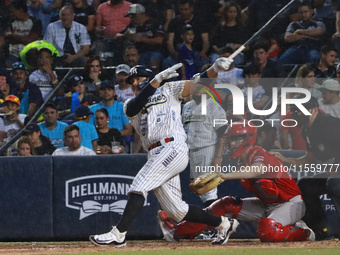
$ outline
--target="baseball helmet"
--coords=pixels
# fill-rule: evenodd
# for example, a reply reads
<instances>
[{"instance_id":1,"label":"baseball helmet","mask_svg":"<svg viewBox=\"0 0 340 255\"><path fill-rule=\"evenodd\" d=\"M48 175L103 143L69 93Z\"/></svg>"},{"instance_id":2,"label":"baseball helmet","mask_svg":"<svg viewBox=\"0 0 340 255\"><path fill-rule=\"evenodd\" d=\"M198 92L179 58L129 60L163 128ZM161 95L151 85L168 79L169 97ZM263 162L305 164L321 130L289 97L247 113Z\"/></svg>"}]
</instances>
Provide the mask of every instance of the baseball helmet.
<instances>
[{"instance_id":1,"label":"baseball helmet","mask_svg":"<svg viewBox=\"0 0 340 255\"><path fill-rule=\"evenodd\" d=\"M148 78L138 84L141 90L142 89L154 78L155 74L149 69L142 65L137 65L130 69L130 71L129 75L126 79L126 82L130 84L134 83L133 82L133 79L137 77L146 77Z\"/></svg>"},{"instance_id":2,"label":"baseball helmet","mask_svg":"<svg viewBox=\"0 0 340 255\"><path fill-rule=\"evenodd\" d=\"M255 144L256 141L257 129L256 127L250 126L245 122L243 122L239 121L239 122L232 123L227 129L225 134L224 137L226 138L227 150L230 159L234 159L239 157L248 149ZM229 144L233 141L238 140L241 139L243 140L240 145L236 147L233 147Z\"/></svg>"}]
</instances>

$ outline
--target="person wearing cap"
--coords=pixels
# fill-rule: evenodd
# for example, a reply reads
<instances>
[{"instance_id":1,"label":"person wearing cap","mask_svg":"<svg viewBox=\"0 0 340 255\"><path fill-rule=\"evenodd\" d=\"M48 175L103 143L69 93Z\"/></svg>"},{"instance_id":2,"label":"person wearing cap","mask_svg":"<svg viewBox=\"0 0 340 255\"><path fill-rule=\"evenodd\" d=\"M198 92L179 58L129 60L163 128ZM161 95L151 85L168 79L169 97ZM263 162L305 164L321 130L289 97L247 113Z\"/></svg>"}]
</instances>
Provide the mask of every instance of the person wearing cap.
<instances>
[{"instance_id":1,"label":"person wearing cap","mask_svg":"<svg viewBox=\"0 0 340 255\"><path fill-rule=\"evenodd\" d=\"M90 106L90 110L93 112L100 108L104 108L108 110L109 116L110 116L108 126L118 129L121 133L122 136L132 136L132 127L123 110L123 103L114 100L116 93L115 88L112 82L106 80L101 83L99 94L101 101L100 103ZM95 119L92 115L90 121L95 127Z\"/></svg>"},{"instance_id":2,"label":"person wearing cap","mask_svg":"<svg viewBox=\"0 0 340 255\"><path fill-rule=\"evenodd\" d=\"M38 40L42 33L42 24L41 20L31 16L28 12L27 5L26 1L18 0L14 0L10 2L9 8L15 19L6 30L5 38L9 43L9 55L6 60L6 64L9 69L12 64L17 61L20 55L21 50L23 50L24 46L34 41Z\"/></svg>"},{"instance_id":3,"label":"person wearing cap","mask_svg":"<svg viewBox=\"0 0 340 255\"><path fill-rule=\"evenodd\" d=\"M83 146L81 146L81 137L79 131L79 127L75 125L70 125L65 128L64 133L64 138L66 146L58 149L53 152L52 156L87 156L96 155L96 153L92 150Z\"/></svg>"},{"instance_id":4,"label":"person wearing cap","mask_svg":"<svg viewBox=\"0 0 340 255\"><path fill-rule=\"evenodd\" d=\"M16 62L12 64L12 72L11 74L13 79L18 85L17 91L15 94L20 100L21 104L19 113L23 113L32 118L38 107L42 106L43 100L42 95L37 85L33 83L28 80L28 72L25 67L24 63L20 62Z\"/></svg>"},{"instance_id":5,"label":"person wearing cap","mask_svg":"<svg viewBox=\"0 0 340 255\"><path fill-rule=\"evenodd\" d=\"M188 80L192 78L196 72L194 50L193 52L192 43L195 37L193 28L190 24L186 24L183 28L182 30L181 37L183 41L183 43L179 46L178 53L178 61L184 65L181 68L182 80Z\"/></svg>"},{"instance_id":6,"label":"person wearing cap","mask_svg":"<svg viewBox=\"0 0 340 255\"><path fill-rule=\"evenodd\" d=\"M51 143L57 148L60 148L64 146L64 129L68 126L65 122L58 121L59 115L56 105L52 103L47 103L44 107L43 111L43 115L44 121L38 124L40 128L42 135L43 135L50 139Z\"/></svg>"},{"instance_id":7,"label":"person wearing cap","mask_svg":"<svg viewBox=\"0 0 340 255\"><path fill-rule=\"evenodd\" d=\"M40 128L37 123L31 123L25 127L24 135L26 135L32 144L33 147L36 155L52 155L52 154L56 149L48 138L41 133Z\"/></svg>"},{"instance_id":8,"label":"person wearing cap","mask_svg":"<svg viewBox=\"0 0 340 255\"><path fill-rule=\"evenodd\" d=\"M160 64L163 59L163 56L161 52L164 35L164 31L163 26L158 20L154 19L147 14L143 5L139 4L131 4L129 11L125 16L127 17L131 17L131 22L121 33L116 35L116 38L127 37L130 42L134 43L139 52L140 58L139 60L140 64L147 66L153 69L157 72L159 71Z\"/></svg>"},{"instance_id":9,"label":"person wearing cap","mask_svg":"<svg viewBox=\"0 0 340 255\"><path fill-rule=\"evenodd\" d=\"M320 195L327 194L331 197L332 201L335 206L338 219L340 221L340 175L336 165L340 163L340 119L331 116L320 111L318 101L314 96L310 100L302 105L312 115L306 115L295 105L291 105L290 109L293 119L295 119L299 126L303 126L303 135L306 142L306 154L299 158L287 158L278 152L272 152L282 163L291 167L299 167L303 166L308 171L313 171L312 166L317 168L323 167L321 171L316 172L321 173L313 176L300 179L298 185L302 193L303 199L306 205L306 213L303 219L308 226L312 228L316 235L316 240L322 240L328 237L327 228L327 220L320 199ZM306 95L299 95L294 98L304 98ZM333 164L333 169L330 169Z\"/></svg>"},{"instance_id":10,"label":"person wearing cap","mask_svg":"<svg viewBox=\"0 0 340 255\"><path fill-rule=\"evenodd\" d=\"M61 118L65 117L72 113L74 113L76 108L80 105L85 105L89 106L100 102L100 99L98 97L91 93L86 93L86 89L83 77L81 76L76 75L72 75L72 76L68 78L66 85L70 91L64 95L64 96L60 101L57 106L57 108L59 112Z\"/></svg>"},{"instance_id":11,"label":"person wearing cap","mask_svg":"<svg viewBox=\"0 0 340 255\"><path fill-rule=\"evenodd\" d=\"M131 85L126 82L126 78L127 78L130 71L130 67L125 64L121 64L116 67L115 75L116 74L115 78L116 86L115 84L115 89L117 97L117 101L120 102L124 103L127 99L135 97L135 95L131 88Z\"/></svg>"},{"instance_id":12,"label":"person wearing cap","mask_svg":"<svg viewBox=\"0 0 340 255\"><path fill-rule=\"evenodd\" d=\"M19 98L13 95L8 95L10 96L7 96L4 102L4 114L1 116L3 120L5 126L7 137L12 137L24 127L25 120L27 116L26 114L19 114L20 106L20 102Z\"/></svg>"},{"instance_id":13,"label":"person wearing cap","mask_svg":"<svg viewBox=\"0 0 340 255\"><path fill-rule=\"evenodd\" d=\"M39 88L42 94L44 100L46 100L49 95L52 91L58 84L59 82L57 74L53 66L53 59L52 52L49 48L43 47L38 50L37 68L34 72L33 71L29 77L29 81L36 84Z\"/></svg>"},{"instance_id":14,"label":"person wearing cap","mask_svg":"<svg viewBox=\"0 0 340 255\"><path fill-rule=\"evenodd\" d=\"M89 108L88 106L84 105L79 105L75 110L75 117L78 121L74 123L73 124L79 127L79 131L81 138L81 145L87 148L91 149L96 152L97 151L97 147L98 135L94 125L90 122L90 116L93 116L94 114Z\"/></svg>"},{"instance_id":15,"label":"person wearing cap","mask_svg":"<svg viewBox=\"0 0 340 255\"><path fill-rule=\"evenodd\" d=\"M321 87L317 89L322 92L322 98L319 102L319 108L330 115L335 117L340 118L340 95L339 97L340 90L340 86L339 82L333 79L329 79L325 81L324 81Z\"/></svg>"},{"instance_id":16,"label":"person wearing cap","mask_svg":"<svg viewBox=\"0 0 340 255\"><path fill-rule=\"evenodd\" d=\"M89 53L91 43L90 38L85 26L79 23L74 21L74 12L72 6L68 5L64 5L61 9L59 13L60 20L49 24L47 28L43 39L53 44L63 58L63 66L84 66L86 59L85 55Z\"/></svg>"}]
</instances>

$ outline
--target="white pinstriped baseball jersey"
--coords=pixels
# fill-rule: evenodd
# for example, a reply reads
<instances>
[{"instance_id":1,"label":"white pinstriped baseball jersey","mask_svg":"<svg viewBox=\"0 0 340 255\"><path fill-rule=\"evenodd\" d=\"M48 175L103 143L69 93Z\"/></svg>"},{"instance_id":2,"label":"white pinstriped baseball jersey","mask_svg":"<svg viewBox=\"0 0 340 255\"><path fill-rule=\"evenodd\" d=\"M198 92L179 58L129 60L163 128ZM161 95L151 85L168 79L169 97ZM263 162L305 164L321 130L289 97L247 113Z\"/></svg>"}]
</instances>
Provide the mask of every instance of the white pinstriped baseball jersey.
<instances>
[{"instance_id":1,"label":"white pinstriped baseball jersey","mask_svg":"<svg viewBox=\"0 0 340 255\"><path fill-rule=\"evenodd\" d=\"M169 82L157 89L154 95L150 96L144 108L136 115L128 118L140 136L144 147L147 151L149 146L166 138L174 137L174 141L166 143L149 151L148 156L148 160L141 170L139 171L134 179L129 191L134 193L141 194L146 197L149 191L153 190L163 210L172 218L177 221L181 221L187 213L189 208L188 204L182 200L182 197L179 173L185 169L188 163L188 148L185 142L186 137L181 120L181 95L186 81L178 81L176 82ZM131 98L124 103L124 111L126 112L127 104Z\"/></svg>"},{"instance_id":2,"label":"white pinstriped baseball jersey","mask_svg":"<svg viewBox=\"0 0 340 255\"><path fill-rule=\"evenodd\" d=\"M213 145L217 143L217 136L216 131L220 126L213 127L214 119L226 119L226 114L222 107L217 103L215 103L213 99L209 97L207 100L207 115L201 115L201 104L197 104L194 100L192 100L184 105L183 109L182 118L184 128L188 137L188 141L189 149L197 149Z\"/></svg>"},{"instance_id":3,"label":"white pinstriped baseball jersey","mask_svg":"<svg viewBox=\"0 0 340 255\"><path fill-rule=\"evenodd\" d=\"M154 95L150 96L146 105L137 115L128 118L130 122L134 127L141 138L145 150L152 144L165 138L173 137L177 140L181 140L185 142L186 137L181 120L181 95L186 81L176 81L174 82L167 82L161 87L157 89ZM124 105L124 111L126 114L126 107L129 100L127 100Z\"/></svg>"}]
</instances>

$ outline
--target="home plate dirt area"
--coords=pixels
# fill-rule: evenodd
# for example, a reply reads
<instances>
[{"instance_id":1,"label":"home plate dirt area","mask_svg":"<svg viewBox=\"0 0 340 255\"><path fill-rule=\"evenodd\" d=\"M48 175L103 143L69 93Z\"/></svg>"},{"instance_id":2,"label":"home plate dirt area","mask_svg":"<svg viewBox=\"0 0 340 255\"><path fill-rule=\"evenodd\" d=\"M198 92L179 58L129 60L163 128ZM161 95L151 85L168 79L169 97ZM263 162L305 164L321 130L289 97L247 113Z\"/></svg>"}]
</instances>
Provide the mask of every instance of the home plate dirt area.
<instances>
[{"instance_id":1,"label":"home plate dirt area","mask_svg":"<svg viewBox=\"0 0 340 255\"><path fill-rule=\"evenodd\" d=\"M127 246L122 248L116 248L112 246L102 247L95 246L90 242L37 242L5 243L0 243L0 254L13 255L29 255L33 254L37 255L56 254L61 254L90 253L116 251L136 251L159 250L166 250L207 249L211 248L215 249L236 248L318 248L335 247L340 248L340 243L339 239L327 240L328 241L306 242L272 243L262 243L257 239L230 239L226 246L212 246L209 241L196 241L182 240L177 243L170 243L163 240L143 240L127 241Z\"/></svg>"}]
</instances>

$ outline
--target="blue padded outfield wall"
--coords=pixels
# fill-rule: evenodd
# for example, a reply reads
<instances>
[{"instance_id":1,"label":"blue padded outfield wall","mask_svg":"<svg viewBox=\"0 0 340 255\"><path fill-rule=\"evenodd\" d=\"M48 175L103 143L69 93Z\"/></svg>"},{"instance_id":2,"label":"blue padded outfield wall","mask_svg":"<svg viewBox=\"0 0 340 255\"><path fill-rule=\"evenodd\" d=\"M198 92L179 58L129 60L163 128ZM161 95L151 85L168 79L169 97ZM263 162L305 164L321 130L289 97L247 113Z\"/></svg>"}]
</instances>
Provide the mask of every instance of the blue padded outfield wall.
<instances>
[{"instance_id":1,"label":"blue padded outfield wall","mask_svg":"<svg viewBox=\"0 0 340 255\"><path fill-rule=\"evenodd\" d=\"M0 201L1 205L0 214L0 241L36 241L69 240L88 240L88 235L93 234L107 232L120 218L128 199L127 192L132 182L133 178L146 161L146 154L138 155L106 155L83 157L55 157L47 156L25 157L1 157L0 180ZM157 212L160 208L154 194L150 192L143 209L128 233L128 239L156 239L162 237L156 218ZM237 181L228 181L219 186L219 196L231 195L243 197L252 196ZM190 191L188 187L190 178L188 167L181 175L183 199L188 202L202 207L203 205L199 198ZM323 196L324 204L330 224L328 231L339 234L340 226L335 214L335 209L328 196ZM237 232L233 237L242 238L255 238L256 223L250 223L242 222ZM286 151L296 156L302 155L291 151Z\"/></svg>"}]
</instances>

